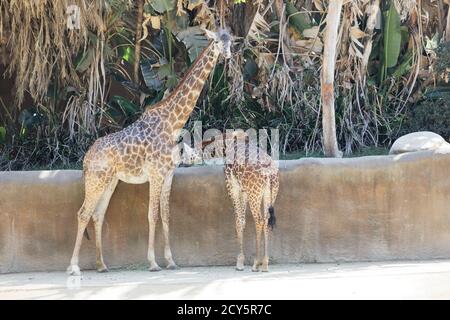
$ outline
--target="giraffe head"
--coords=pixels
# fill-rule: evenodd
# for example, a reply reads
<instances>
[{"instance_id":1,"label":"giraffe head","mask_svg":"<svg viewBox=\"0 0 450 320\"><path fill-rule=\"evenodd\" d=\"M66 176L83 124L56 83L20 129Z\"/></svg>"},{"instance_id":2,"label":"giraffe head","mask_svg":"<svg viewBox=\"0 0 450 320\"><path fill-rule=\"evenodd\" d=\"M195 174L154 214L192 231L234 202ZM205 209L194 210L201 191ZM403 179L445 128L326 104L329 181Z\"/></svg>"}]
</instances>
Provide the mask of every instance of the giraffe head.
<instances>
[{"instance_id":1,"label":"giraffe head","mask_svg":"<svg viewBox=\"0 0 450 320\"><path fill-rule=\"evenodd\" d=\"M183 153L180 160L180 166L189 166L195 164L201 163L202 161L202 152L192 148L187 144L183 142Z\"/></svg>"},{"instance_id":2,"label":"giraffe head","mask_svg":"<svg viewBox=\"0 0 450 320\"><path fill-rule=\"evenodd\" d=\"M209 31L211 30L204 29L206 36L208 39L213 40L214 44L214 49L219 52L218 53L222 55L227 59L231 58L231 51L232 37L228 30L220 28L219 28L217 32Z\"/></svg>"}]
</instances>

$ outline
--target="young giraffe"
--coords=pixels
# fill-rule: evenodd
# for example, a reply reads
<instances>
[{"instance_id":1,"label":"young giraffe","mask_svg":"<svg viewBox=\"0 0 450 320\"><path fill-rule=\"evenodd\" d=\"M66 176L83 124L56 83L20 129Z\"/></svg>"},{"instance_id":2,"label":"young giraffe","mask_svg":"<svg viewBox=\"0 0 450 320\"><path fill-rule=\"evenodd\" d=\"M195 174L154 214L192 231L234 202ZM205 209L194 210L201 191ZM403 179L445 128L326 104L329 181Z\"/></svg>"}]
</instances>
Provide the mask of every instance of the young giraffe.
<instances>
[{"instance_id":1,"label":"young giraffe","mask_svg":"<svg viewBox=\"0 0 450 320\"><path fill-rule=\"evenodd\" d=\"M94 222L96 238L96 264L98 272L106 272L107 268L103 260L101 235L104 216L111 197L119 180L129 183L138 184L150 182L148 219L149 223L148 258L151 271L158 271L162 269L156 263L154 251L155 227L160 214L162 219L165 243L164 256L168 263L167 269L173 269L177 268L172 256L169 241L169 198L175 164L174 155L178 150L176 142L180 132L191 114L206 80L213 69L220 55L230 59L231 37L227 31L221 30L216 33L205 29L207 37L213 41L202 51L187 73L169 96L159 103L151 107L147 107L145 112L135 123L120 131L98 139L88 151L84 159L83 168L85 183L85 197L84 202L78 213L78 229L76 241L70 265L67 270L70 275L80 275L79 263L79 252L86 227L92 216Z\"/></svg>"},{"instance_id":2,"label":"young giraffe","mask_svg":"<svg viewBox=\"0 0 450 320\"><path fill-rule=\"evenodd\" d=\"M274 227L276 220L273 206L276 199L279 187L279 174L277 165L269 155L255 144L250 143L249 135L238 131L230 135L228 134L220 135L204 141L201 147L207 147L212 151L233 160L224 163L224 168L226 187L234 206L237 237L240 246L240 250L237 259L236 269L241 272L244 268L243 234L246 223L246 208L248 203L255 222L256 230L256 255L253 266L252 271L259 271L260 265L263 272L267 272L269 263L269 231ZM262 259L260 257L261 241L261 233L264 232L264 255ZM233 155L225 154L230 151L230 145L234 148ZM263 204L263 210L261 213L261 204Z\"/></svg>"}]
</instances>

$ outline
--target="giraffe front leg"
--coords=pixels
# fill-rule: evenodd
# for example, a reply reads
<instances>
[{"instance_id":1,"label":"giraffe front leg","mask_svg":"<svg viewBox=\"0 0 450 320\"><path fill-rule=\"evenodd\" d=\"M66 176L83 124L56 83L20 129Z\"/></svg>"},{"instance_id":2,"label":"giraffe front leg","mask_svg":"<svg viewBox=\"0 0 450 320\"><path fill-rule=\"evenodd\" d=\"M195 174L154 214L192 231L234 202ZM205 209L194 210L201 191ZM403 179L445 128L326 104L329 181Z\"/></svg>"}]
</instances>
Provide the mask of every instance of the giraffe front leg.
<instances>
[{"instance_id":1,"label":"giraffe front leg","mask_svg":"<svg viewBox=\"0 0 450 320\"><path fill-rule=\"evenodd\" d=\"M161 187L162 189L163 178L159 176L151 176L149 189L149 209L148 213L149 231L148 251L147 256L148 260L150 264L149 271L160 271L161 269L157 263L155 257L155 250L154 246L155 238L155 230L159 215L160 205Z\"/></svg>"},{"instance_id":2,"label":"giraffe front leg","mask_svg":"<svg viewBox=\"0 0 450 320\"><path fill-rule=\"evenodd\" d=\"M239 243L240 251L237 257L236 270L239 271L243 271L244 269L244 265L245 257L243 247L243 235L245 227L245 212L244 215L237 213L236 214L236 226L237 238Z\"/></svg>"},{"instance_id":3,"label":"giraffe front leg","mask_svg":"<svg viewBox=\"0 0 450 320\"><path fill-rule=\"evenodd\" d=\"M243 244L243 234L245 229L246 223L246 216L245 218L246 210L246 204L247 206L246 195L242 192L236 192L237 196L234 202L236 219L236 229L238 241L239 242L240 252L237 258L236 270L240 271L244 271L244 264L245 258Z\"/></svg>"},{"instance_id":4,"label":"giraffe front leg","mask_svg":"<svg viewBox=\"0 0 450 320\"><path fill-rule=\"evenodd\" d=\"M164 255L165 253L165 258L168 264L166 269L172 270L179 269L173 259L171 250L170 246L169 231L169 224L170 216L169 203L173 174L174 170L171 170L166 177L163 184L161 194L161 217L163 228L165 244Z\"/></svg>"},{"instance_id":5,"label":"giraffe front leg","mask_svg":"<svg viewBox=\"0 0 450 320\"><path fill-rule=\"evenodd\" d=\"M232 172L231 167L227 166L225 168L225 181L227 190L230 197L233 203L234 211L235 215L236 233L239 246L239 252L237 257L236 268L237 271L243 271L245 258L243 246L243 235L245 227L246 222L245 215L246 211L247 199L245 193L241 189L238 181Z\"/></svg>"}]
</instances>

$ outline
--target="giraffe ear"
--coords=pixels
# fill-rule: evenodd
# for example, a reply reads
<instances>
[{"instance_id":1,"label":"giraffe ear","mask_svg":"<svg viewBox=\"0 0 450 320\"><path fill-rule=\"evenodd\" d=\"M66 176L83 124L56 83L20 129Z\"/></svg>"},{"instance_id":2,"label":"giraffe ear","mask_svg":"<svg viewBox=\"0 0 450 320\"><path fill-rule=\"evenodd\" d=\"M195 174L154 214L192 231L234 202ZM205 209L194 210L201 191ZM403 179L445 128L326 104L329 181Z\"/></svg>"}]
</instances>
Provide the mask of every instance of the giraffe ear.
<instances>
[{"instance_id":1,"label":"giraffe ear","mask_svg":"<svg viewBox=\"0 0 450 320\"><path fill-rule=\"evenodd\" d=\"M217 35L216 33L205 28L202 28L202 29L205 33L206 37L211 40L217 41L218 39Z\"/></svg>"}]
</instances>

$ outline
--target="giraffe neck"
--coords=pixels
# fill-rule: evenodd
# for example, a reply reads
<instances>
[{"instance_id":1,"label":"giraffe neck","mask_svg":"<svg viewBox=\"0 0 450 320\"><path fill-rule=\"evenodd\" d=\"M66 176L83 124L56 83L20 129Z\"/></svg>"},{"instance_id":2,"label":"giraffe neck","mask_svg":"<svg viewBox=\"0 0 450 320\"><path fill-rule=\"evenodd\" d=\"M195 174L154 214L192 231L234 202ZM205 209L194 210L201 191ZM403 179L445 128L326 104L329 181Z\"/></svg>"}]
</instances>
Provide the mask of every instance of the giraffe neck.
<instances>
[{"instance_id":1,"label":"giraffe neck","mask_svg":"<svg viewBox=\"0 0 450 320\"><path fill-rule=\"evenodd\" d=\"M161 109L162 113L166 115L167 122L171 125L173 132L175 132L183 128L194 108L206 80L213 69L218 59L219 53L214 47L214 43L212 41L200 54L188 71L170 95L162 102Z\"/></svg>"}]
</instances>

